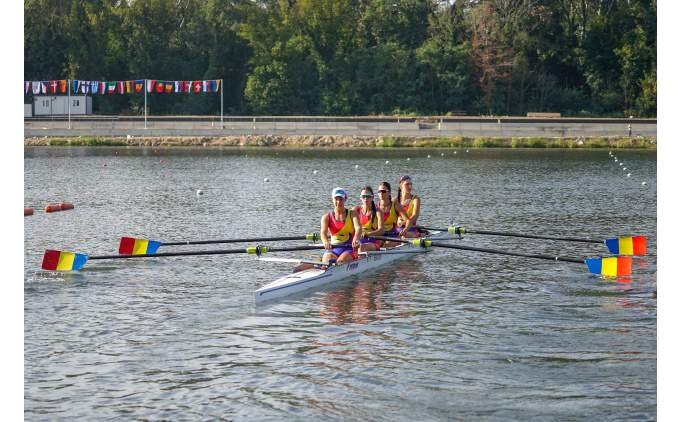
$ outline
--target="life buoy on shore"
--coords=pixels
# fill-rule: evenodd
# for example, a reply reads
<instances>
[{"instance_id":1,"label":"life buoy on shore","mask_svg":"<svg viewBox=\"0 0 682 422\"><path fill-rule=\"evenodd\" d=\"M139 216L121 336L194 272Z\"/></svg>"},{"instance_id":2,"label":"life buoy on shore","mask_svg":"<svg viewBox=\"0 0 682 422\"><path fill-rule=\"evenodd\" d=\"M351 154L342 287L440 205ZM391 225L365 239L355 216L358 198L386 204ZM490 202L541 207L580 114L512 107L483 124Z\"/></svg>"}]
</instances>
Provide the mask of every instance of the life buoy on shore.
<instances>
[{"instance_id":1,"label":"life buoy on shore","mask_svg":"<svg viewBox=\"0 0 682 422\"><path fill-rule=\"evenodd\" d=\"M48 213L67 210L74 209L74 205L70 203L63 202L61 203L53 204L49 204L45 206L44 210L47 214Z\"/></svg>"}]
</instances>

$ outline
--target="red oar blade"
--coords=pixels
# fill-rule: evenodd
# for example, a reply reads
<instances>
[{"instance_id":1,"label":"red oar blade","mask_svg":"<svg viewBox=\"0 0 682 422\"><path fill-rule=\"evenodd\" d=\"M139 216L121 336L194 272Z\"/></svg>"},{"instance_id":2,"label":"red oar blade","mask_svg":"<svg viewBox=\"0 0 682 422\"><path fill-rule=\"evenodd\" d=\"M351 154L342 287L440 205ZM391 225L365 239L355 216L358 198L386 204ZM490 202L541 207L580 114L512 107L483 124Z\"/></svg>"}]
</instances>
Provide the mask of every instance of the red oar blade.
<instances>
[{"instance_id":1,"label":"red oar blade","mask_svg":"<svg viewBox=\"0 0 682 422\"><path fill-rule=\"evenodd\" d=\"M590 273L601 275L609 277L627 276L631 275L632 260L632 256L619 256L615 257L609 257L589 258L584 261L587 265Z\"/></svg>"},{"instance_id":2,"label":"red oar blade","mask_svg":"<svg viewBox=\"0 0 682 422\"><path fill-rule=\"evenodd\" d=\"M611 254L622 255L646 256L646 236L620 236L619 238L605 239L605 243Z\"/></svg>"},{"instance_id":3,"label":"red oar blade","mask_svg":"<svg viewBox=\"0 0 682 422\"><path fill-rule=\"evenodd\" d=\"M88 257L87 255L63 251L53 250L45 250L41 268L45 270L56 271L66 271L79 270L84 266L87 261Z\"/></svg>"},{"instance_id":4,"label":"red oar blade","mask_svg":"<svg viewBox=\"0 0 682 422\"><path fill-rule=\"evenodd\" d=\"M119 254L124 255L133 255L154 254L162 244L162 242L152 240L132 238L133 237L122 237L119 246Z\"/></svg>"}]
</instances>

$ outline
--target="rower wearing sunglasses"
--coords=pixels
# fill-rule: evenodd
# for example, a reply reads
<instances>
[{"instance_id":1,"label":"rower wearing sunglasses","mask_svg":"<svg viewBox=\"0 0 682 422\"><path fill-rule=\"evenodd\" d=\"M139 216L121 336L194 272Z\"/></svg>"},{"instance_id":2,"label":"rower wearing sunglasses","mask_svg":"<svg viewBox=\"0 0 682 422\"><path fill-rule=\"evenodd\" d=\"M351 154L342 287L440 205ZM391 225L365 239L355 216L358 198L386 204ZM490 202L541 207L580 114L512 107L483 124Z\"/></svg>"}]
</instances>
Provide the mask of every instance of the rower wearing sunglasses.
<instances>
[{"instance_id":1,"label":"rower wearing sunglasses","mask_svg":"<svg viewBox=\"0 0 682 422\"><path fill-rule=\"evenodd\" d=\"M412 192L412 182L410 176L404 175L399 180L399 185L398 194L395 200L399 202L399 206L404 212L407 218L401 217L399 218L397 223L398 227L403 229L405 237L412 238L421 236L416 228L417 221L420 211L420 198Z\"/></svg>"},{"instance_id":2,"label":"rower wearing sunglasses","mask_svg":"<svg viewBox=\"0 0 682 422\"><path fill-rule=\"evenodd\" d=\"M347 198L347 193L343 188L337 187L332 192L332 201L334 208L331 212L324 214L321 219L321 226L320 237L326 251L323 256L322 261L326 263L335 261L340 264L350 262L357 257L356 249L360 246L359 239L362 233L358 217L356 210L344 208ZM330 239L328 234L332 234Z\"/></svg>"},{"instance_id":3,"label":"rower wearing sunglasses","mask_svg":"<svg viewBox=\"0 0 682 422\"><path fill-rule=\"evenodd\" d=\"M383 224L384 236L391 237L403 237L407 233L407 229L399 229L397 226L398 219L399 217L406 221L409 219L402 208L391 197L391 185L386 181L380 183L378 188L379 198L379 209L383 215ZM384 241L382 245L384 247L391 247L399 245L399 242Z\"/></svg>"},{"instance_id":4,"label":"rower wearing sunglasses","mask_svg":"<svg viewBox=\"0 0 682 422\"><path fill-rule=\"evenodd\" d=\"M380 236L384 234L383 225L383 213L378 210L374 201L374 194L371 186L365 186L362 190L360 194L362 205L356 206L355 210L358 215L360 224L362 229L362 236L360 240L359 252L375 251L380 249L381 245L381 241L367 238L367 236Z\"/></svg>"}]
</instances>

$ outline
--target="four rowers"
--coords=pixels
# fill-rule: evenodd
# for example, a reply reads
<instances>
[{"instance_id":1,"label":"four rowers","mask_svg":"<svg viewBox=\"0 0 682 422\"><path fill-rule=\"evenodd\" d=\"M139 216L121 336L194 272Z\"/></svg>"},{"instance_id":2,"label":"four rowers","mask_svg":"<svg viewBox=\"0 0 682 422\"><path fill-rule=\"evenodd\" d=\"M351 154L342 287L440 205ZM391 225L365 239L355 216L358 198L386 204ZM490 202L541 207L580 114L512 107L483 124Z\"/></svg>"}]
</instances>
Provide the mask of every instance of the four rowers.
<instances>
[{"instance_id":1,"label":"four rowers","mask_svg":"<svg viewBox=\"0 0 682 422\"><path fill-rule=\"evenodd\" d=\"M328 262L345 263L357 258L356 250L360 252L375 251L383 247L399 246L400 242L383 242L368 238L368 236L411 237L419 237L419 231L415 228L420 209L420 200L418 196L412 193L412 183L409 176L400 177L398 194L397 198L391 198L391 185L387 182L381 182L378 187L379 200L378 207L374 200L374 192L370 186L365 187L360 191L361 205L351 208L346 208L347 193L343 188L337 187L332 192L333 211L322 215L321 224L320 236L325 248L322 262Z\"/></svg>"}]
</instances>

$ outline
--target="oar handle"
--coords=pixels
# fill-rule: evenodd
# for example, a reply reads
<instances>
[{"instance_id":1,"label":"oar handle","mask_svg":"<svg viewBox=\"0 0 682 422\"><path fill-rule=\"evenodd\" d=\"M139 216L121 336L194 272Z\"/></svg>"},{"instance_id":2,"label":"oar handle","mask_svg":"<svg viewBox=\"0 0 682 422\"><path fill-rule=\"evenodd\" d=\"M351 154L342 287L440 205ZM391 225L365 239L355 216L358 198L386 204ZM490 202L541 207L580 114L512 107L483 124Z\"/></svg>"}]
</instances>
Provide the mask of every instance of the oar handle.
<instances>
[{"instance_id":1,"label":"oar handle","mask_svg":"<svg viewBox=\"0 0 682 422\"><path fill-rule=\"evenodd\" d=\"M379 236L371 236L370 238L387 241L406 243L410 243L416 246L427 247L433 246L453 249L473 251L503 255L525 257L567 262L578 263L585 263L584 259L579 259L556 256L536 254L527 254L519 252L497 250L470 246L458 245L436 242L426 239L413 239L409 240Z\"/></svg>"}]
</instances>

